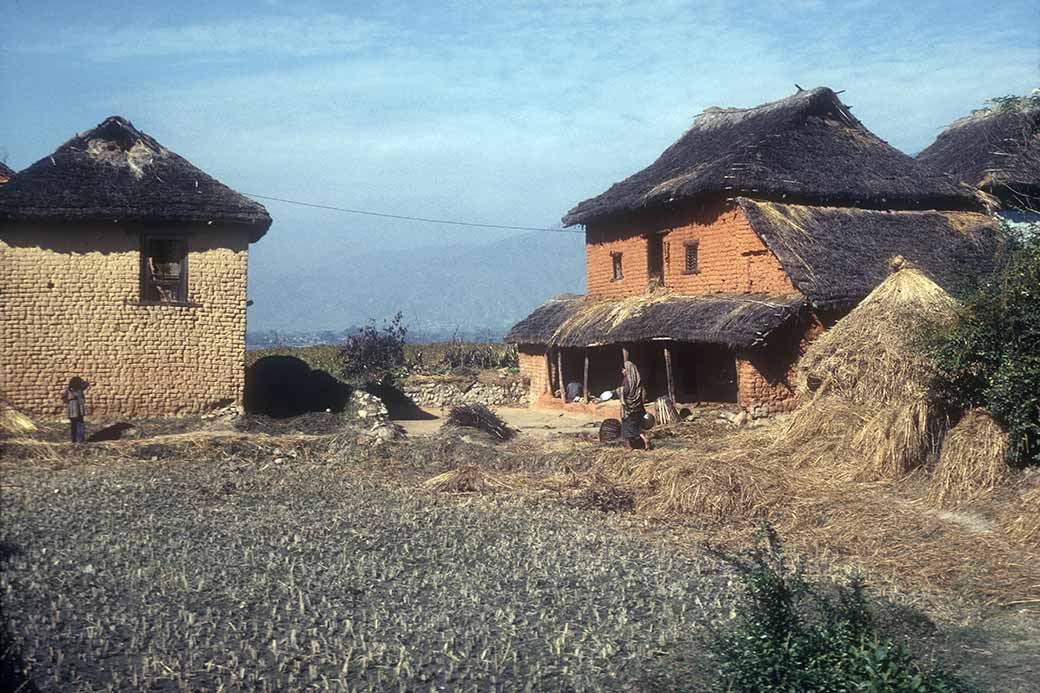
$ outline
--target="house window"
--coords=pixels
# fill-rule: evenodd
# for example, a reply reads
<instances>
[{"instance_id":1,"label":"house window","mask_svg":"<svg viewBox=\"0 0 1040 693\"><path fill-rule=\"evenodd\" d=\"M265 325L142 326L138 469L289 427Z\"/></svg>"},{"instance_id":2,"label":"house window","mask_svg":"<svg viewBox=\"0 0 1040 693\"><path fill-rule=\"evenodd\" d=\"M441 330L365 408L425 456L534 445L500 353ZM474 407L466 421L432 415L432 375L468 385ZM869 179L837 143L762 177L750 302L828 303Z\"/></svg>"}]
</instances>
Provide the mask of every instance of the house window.
<instances>
[{"instance_id":1,"label":"house window","mask_svg":"<svg viewBox=\"0 0 1040 693\"><path fill-rule=\"evenodd\" d=\"M622 253L618 252L611 253L613 273L612 280L615 281L623 280L622 261Z\"/></svg>"},{"instance_id":2,"label":"house window","mask_svg":"<svg viewBox=\"0 0 1040 693\"><path fill-rule=\"evenodd\" d=\"M698 241L690 241L685 244L684 273L687 274L694 274L698 272Z\"/></svg>"},{"instance_id":3,"label":"house window","mask_svg":"<svg viewBox=\"0 0 1040 693\"><path fill-rule=\"evenodd\" d=\"M145 236L142 240L141 271L141 301L147 303L187 303L187 240L179 238Z\"/></svg>"}]
</instances>

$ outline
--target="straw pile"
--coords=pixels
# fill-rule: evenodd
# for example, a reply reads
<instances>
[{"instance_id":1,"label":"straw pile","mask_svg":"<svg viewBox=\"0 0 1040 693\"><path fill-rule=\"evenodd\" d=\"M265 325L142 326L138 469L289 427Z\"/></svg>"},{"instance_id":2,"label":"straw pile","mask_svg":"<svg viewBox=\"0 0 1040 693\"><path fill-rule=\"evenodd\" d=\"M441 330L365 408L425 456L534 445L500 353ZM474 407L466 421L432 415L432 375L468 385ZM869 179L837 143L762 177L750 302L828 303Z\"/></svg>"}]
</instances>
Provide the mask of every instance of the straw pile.
<instances>
[{"instance_id":1,"label":"straw pile","mask_svg":"<svg viewBox=\"0 0 1040 693\"><path fill-rule=\"evenodd\" d=\"M499 440L507 440L514 435L514 431L507 426L499 417L486 406L479 404L460 405L452 408L446 422L449 426L474 428L484 431Z\"/></svg>"},{"instance_id":2,"label":"straw pile","mask_svg":"<svg viewBox=\"0 0 1040 693\"><path fill-rule=\"evenodd\" d=\"M33 421L27 416L12 407L0 398L0 431L10 435L23 435L35 432L37 428Z\"/></svg>"},{"instance_id":3,"label":"straw pile","mask_svg":"<svg viewBox=\"0 0 1040 693\"><path fill-rule=\"evenodd\" d=\"M838 464L841 477L862 481L900 478L922 465L938 446L946 418L928 399L928 385L932 372L926 353L914 341L923 328L947 324L956 316L957 302L926 275L897 258L893 262L895 272L880 284L864 301L812 344L799 364L800 395L806 400L773 447L773 452L790 458L796 464Z\"/></svg>"},{"instance_id":4,"label":"straw pile","mask_svg":"<svg viewBox=\"0 0 1040 693\"><path fill-rule=\"evenodd\" d=\"M509 484L501 477L486 471L475 465L467 465L443 473L426 480L423 484L426 488L437 492L448 493L487 493L509 488Z\"/></svg>"},{"instance_id":5,"label":"straw pile","mask_svg":"<svg viewBox=\"0 0 1040 693\"><path fill-rule=\"evenodd\" d=\"M950 506L991 497L997 486L1010 475L1006 462L1008 435L987 411L980 409L972 409L948 432L944 439L937 464L929 486L928 501L938 506Z\"/></svg>"}]
</instances>

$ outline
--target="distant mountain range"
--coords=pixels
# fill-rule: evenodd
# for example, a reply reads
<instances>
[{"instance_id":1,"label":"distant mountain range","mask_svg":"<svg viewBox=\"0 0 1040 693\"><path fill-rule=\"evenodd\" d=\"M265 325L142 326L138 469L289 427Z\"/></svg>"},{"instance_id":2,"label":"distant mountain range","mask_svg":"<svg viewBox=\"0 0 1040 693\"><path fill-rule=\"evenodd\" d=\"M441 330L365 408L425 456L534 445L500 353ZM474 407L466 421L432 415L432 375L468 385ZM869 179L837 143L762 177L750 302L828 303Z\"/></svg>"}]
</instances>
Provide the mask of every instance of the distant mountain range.
<instances>
[{"instance_id":1,"label":"distant mountain range","mask_svg":"<svg viewBox=\"0 0 1040 693\"><path fill-rule=\"evenodd\" d=\"M251 270L249 297L254 302L248 313L250 342L255 345L270 341L272 332L287 343L326 342L331 333L350 331L374 318L379 323L401 310L412 336L443 340L456 332L469 338L480 336L499 338L516 322L552 295L584 292L585 280L584 236L570 233L534 232L482 245L441 246L370 253L334 258L303 273Z\"/></svg>"}]
</instances>

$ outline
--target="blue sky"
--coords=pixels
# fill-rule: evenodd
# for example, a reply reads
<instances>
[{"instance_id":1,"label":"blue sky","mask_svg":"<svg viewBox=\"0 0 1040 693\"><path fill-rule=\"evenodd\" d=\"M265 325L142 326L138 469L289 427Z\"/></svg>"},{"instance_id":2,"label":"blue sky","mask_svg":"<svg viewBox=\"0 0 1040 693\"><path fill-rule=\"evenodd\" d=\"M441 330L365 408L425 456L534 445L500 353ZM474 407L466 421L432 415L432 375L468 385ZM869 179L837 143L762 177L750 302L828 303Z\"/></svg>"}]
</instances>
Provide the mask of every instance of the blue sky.
<instances>
[{"instance_id":1,"label":"blue sky","mask_svg":"<svg viewBox=\"0 0 1040 693\"><path fill-rule=\"evenodd\" d=\"M111 114L120 114L214 176L240 191L398 213L536 226L553 225L567 209L652 161L706 106L748 106L786 96L797 84L847 90L842 97L867 127L906 152L914 153L931 142L944 126L996 94L1026 93L1040 83L1040 4L1032 0L1001 2L727 1L438 3L254 2L56 2L49 0L0 0L5 25L0 46L0 153L17 170ZM327 254L499 238L508 232L454 229L331 214L270 202L276 225L251 256L251 272L300 267Z\"/></svg>"}]
</instances>

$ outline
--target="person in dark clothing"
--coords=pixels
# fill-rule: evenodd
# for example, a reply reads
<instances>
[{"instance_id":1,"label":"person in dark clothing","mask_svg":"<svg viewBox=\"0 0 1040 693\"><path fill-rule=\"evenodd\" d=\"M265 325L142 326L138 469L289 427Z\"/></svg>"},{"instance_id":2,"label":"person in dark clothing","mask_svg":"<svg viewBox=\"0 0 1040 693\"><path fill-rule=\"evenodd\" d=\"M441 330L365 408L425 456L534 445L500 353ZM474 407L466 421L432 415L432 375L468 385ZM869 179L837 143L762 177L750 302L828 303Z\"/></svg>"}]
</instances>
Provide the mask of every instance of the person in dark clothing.
<instances>
[{"instance_id":1,"label":"person in dark clothing","mask_svg":"<svg viewBox=\"0 0 1040 693\"><path fill-rule=\"evenodd\" d=\"M575 402L580 400L584 395L583 386L581 382L572 381L567 384L565 394L566 402Z\"/></svg>"},{"instance_id":2,"label":"person in dark clothing","mask_svg":"<svg viewBox=\"0 0 1040 693\"><path fill-rule=\"evenodd\" d=\"M85 390L89 387L88 383L78 376L74 376L69 382L63 394L63 400L66 405L67 415L70 422L70 435L72 443L81 443L85 441L85 424L84 420L86 415Z\"/></svg>"},{"instance_id":3,"label":"person in dark clothing","mask_svg":"<svg viewBox=\"0 0 1040 693\"><path fill-rule=\"evenodd\" d=\"M645 391L642 385L639 371L633 362L625 360L622 372L622 385L620 389L621 409L622 436L628 449L650 449L650 442L643 430L643 422L646 414L645 405Z\"/></svg>"}]
</instances>

